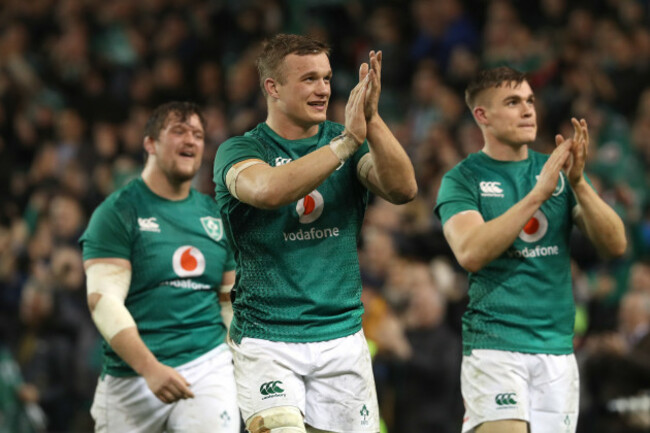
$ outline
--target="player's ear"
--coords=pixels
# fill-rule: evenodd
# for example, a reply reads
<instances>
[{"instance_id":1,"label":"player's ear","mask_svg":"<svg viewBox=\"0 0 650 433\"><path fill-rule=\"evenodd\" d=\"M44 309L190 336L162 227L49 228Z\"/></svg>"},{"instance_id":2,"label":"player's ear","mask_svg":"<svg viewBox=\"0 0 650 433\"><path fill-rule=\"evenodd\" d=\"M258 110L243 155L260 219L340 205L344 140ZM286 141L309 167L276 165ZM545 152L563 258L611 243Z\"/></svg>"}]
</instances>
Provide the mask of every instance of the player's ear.
<instances>
[{"instance_id":1,"label":"player's ear","mask_svg":"<svg viewBox=\"0 0 650 433\"><path fill-rule=\"evenodd\" d=\"M277 86L277 83L275 79L269 77L264 80L264 87L267 93L273 98L277 99L279 98L279 94Z\"/></svg>"},{"instance_id":2,"label":"player's ear","mask_svg":"<svg viewBox=\"0 0 650 433\"><path fill-rule=\"evenodd\" d=\"M151 155L155 153L155 141L152 137L146 136L143 142L143 146L145 150L148 155Z\"/></svg>"},{"instance_id":3,"label":"player's ear","mask_svg":"<svg viewBox=\"0 0 650 433\"><path fill-rule=\"evenodd\" d=\"M473 114L475 119L479 125L486 125L488 122L486 110L483 106L476 106L473 110Z\"/></svg>"}]
</instances>

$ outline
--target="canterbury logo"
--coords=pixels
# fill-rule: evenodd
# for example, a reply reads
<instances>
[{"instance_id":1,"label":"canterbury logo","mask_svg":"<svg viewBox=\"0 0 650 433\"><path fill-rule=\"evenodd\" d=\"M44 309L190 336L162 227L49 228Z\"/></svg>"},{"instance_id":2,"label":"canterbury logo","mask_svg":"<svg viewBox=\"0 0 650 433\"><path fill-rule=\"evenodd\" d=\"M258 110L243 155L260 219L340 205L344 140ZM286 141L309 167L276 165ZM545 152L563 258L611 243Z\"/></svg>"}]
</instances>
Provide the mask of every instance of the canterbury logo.
<instances>
[{"instance_id":1,"label":"canterbury logo","mask_svg":"<svg viewBox=\"0 0 650 433\"><path fill-rule=\"evenodd\" d=\"M274 381L270 382L264 383L260 386L260 392L261 394L266 396L267 395L276 394L284 392L284 389L283 389L279 386L282 385L282 381Z\"/></svg>"},{"instance_id":2,"label":"canterbury logo","mask_svg":"<svg viewBox=\"0 0 650 433\"><path fill-rule=\"evenodd\" d=\"M140 231L159 232L160 232L160 227L156 220L156 217L151 217L149 218L138 218L138 223Z\"/></svg>"},{"instance_id":3,"label":"canterbury logo","mask_svg":"<svg viewBox=\"0 0 650 433\"><path fill-rule=\"evenodd\" d=\"M516 395L516 393L504 393L500 394L497 394L495 398L495 403L500 406L509 405L513 405L517 404L517 402L514 398Z\"/></svg>"},{"instance_id":4,"label":"canterbury logo","mask_svg":"<svg viewBox=\"0 0 650 433\"><path fill-rule=\"evenodd\" d=\"M482 181L479 185L481 190L482 196L495 197L504 197L503 190L500 186L502 183L493 181L487 182L489 181Z\"/></svg>"}]
</instances>

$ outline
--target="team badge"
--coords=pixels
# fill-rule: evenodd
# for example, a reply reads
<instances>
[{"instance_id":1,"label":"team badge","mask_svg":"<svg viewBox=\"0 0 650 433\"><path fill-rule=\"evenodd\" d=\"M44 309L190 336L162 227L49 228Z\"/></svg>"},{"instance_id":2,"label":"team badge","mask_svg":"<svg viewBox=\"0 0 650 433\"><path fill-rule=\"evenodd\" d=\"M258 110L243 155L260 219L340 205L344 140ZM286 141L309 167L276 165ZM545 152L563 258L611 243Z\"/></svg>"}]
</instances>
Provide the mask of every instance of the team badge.
<instances>
[{"instance_id":1,"label":"team badge","mask_svg":"<svg viewBox=\"0 0 650 433\"><path fill-rule=\"evenodd\" d=\"M220 241L223 237L223 224L221 219L208 216L206 217L201 217L200 220L204 229L209 236L216 242Z\"/></svg>"}]
</instances>

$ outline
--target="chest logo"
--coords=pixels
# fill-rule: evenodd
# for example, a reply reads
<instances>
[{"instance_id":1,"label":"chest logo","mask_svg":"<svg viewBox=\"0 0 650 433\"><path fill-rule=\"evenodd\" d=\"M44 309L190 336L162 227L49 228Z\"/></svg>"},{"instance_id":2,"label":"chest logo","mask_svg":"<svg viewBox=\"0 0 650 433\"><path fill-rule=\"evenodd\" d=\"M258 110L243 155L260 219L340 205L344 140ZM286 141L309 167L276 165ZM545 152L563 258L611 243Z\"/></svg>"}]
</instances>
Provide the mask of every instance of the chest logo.
<instances>
[{"instance_id":1,"label":"chest logo","mask_svg":"<svg viewBox=\"0 0 650 433\"><path fill-rule=\"evenodd\" d=\"M196 247L190 245L186 245L178 248L173 255L172 261L174 272L180 277L193 277L202 275L205 270L205 258L202 252Z\"/></svg>"},{"instance_id":2,"label":"chest logo","mask_svg":"<svg viewBox=\"0 0 650 433\"><path fill-rule=\"evenodd\" d=\"M298 201L296 207L296 211L298 214L300 223L307 224L316 221L322 214L324 206L324 200L321 194L316 189Z\"/></svg>"},{"instance_id":3,"label":"chest logo","mask_svg":"<svg viewBox=\"0 0 650 433\"><path fill-rule=\"evenodd\" d=\"M208 216L199 218L204 229L211 239L217 242L223 238L224 231L223 230L223 224L221 219Z\"/></svg>"},{"instance_id":4,"label":"chest logo","mask_svg":"<svg viewBox=\"0 0 650 433\"><path fill-rule=\"evenodd\" d=\"M542 211L538 209L531 218L526 224L523 228L519 235L519 238L526 242L530 243L538 241L543 238L546 233L548 229L548 220Z\"/></svg>"},{"instance_id":5,"label":"chest logo","mask_svg":"<svg viewBox=\"0 0 650 433\"><path fill-rule=\"evenodd\" d=\"M481 196L486 197L504 197L503 190L500 182L490 181L481 181L479 185L481 192Z\"/></svg>"},{"instance_id":6,"label":"chest logo","mask_svg":"<svg viewBox=\"0 0 650 433\"><path fill-rule=\"evenodd\" d=\"M138 218L138 224L140 231L142 231L155 232L160 233L160 227L158 223L156 221L156 217L151 217L149 218Z\"/></svg>"}]
</instances>

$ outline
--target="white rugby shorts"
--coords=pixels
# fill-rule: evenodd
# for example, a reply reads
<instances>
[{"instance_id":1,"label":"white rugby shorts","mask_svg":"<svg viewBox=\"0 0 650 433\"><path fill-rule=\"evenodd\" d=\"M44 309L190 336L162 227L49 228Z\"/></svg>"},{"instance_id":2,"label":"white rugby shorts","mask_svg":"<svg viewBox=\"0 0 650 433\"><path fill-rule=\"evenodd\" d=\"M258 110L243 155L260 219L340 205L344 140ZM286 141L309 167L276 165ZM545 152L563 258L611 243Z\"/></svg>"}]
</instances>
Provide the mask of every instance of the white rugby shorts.
<instances>
[{"instance_id":1,"label":"white rugby shorts","mask_svg":"<svg viewBox=\"0 0 650 433\"><path fill-rule=\"evenodd\" d=\"M363 332L359 331L352 335L328 341L304 343L287 343L244 337L239 345L229 340L233 354L239 404L244 420L263 410L280 406L298 407L304 416L305 423L317 429L333 432L358 433L379 432L379 418L377 398L369 351Z\"/></svg>"},{"instance_id":2,"label":"white rugby shorts","mask_svg":"<svg viewBox=\"0 0 650 433\"><path fill-rule=\"evenodd\" d=\"M169 404L162 403L148 387L142 376L118 377L107 375L99 379L90 413L95 421L95 433L129 432L135 433L240 433L240 415L236 402L236 389L231 354L226 343L190 362L175 369L191 384L190 388L196 397Z\"/></svg>"},{"instance_id":3,"label":"white rugby shorts","mask_svg":"<svg viewBox=\"0 0 650 433\"><path fill-rule=\"evenodd\" d=\"M462 429L463 433L473 432L475 427L485 422L512 419L524 420L529 423L531 433L574 433L576 430L579 406L579 377L577 363L574 355L531 354L505 351L480 349L472 351L471 355L463 357L461 369L461 388L466 410Z\"/></svg>"}]
</instances>

